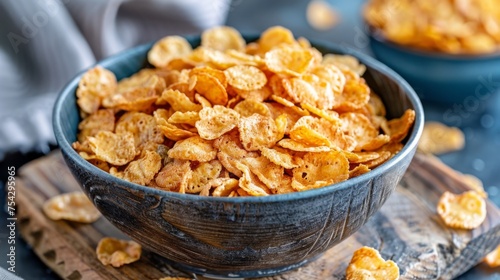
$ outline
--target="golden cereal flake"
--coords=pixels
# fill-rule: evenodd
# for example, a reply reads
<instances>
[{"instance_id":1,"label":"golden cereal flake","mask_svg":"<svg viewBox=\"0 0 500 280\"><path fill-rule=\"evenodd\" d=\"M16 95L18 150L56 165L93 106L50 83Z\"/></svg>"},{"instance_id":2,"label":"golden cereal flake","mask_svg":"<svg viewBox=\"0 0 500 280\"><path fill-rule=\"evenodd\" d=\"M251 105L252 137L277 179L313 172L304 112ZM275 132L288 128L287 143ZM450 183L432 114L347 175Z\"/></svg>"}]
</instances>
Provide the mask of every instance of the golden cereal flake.
<instances>
[{"instance_id":1,"label":"golden cereal flake","mask_svg":"<svg viewBox=\"0 0 500 280\"><path fill-rule=\"evenodd\" d=\"M448 127L447 125L437 122L426 122L423 129L422 135L419 141L418 148L422 151L429 153L438 155L459 150L463 148L465 144L465 137L462 131L458 128L452 127Z\"/></svg>"},{"instance_id":2,"label":"golden cereal flake","mask_svg":"<svg viewBox=\"0 0 500 280\"><path fill-rule=\"evenodd\" d=\"M116 77L112 72L99 66L96 66L85 73L80 80L76 93L77 99L77 103L82 111L89 114L95 113L101 105L103 99L111 95L115 92L117 85Z\"/></svg>"},{"instance_id":3,"label":"golden cereal flake","mask_svg":"<svg viewBox=\"0 0 500 280\"><path fill-rule=\"evenodd\" d=\"M486 204L483 198L475 191L468 191L461 194L455 194L448 192L443 193L437 205L437 212L446 225L453 228L464 229L473 229L479 227L486 218Z\"/></svg>"},{"instance_id":4,"label":"golden cereal flake","mask_svg":"<svg viewBox=\"0 0 500 280\"><path fill-rule=\"evenodd\" d=\"M121 166L126 164L133 160L136 155L135 143L133 134L128 132L121 134L117 134L107 131L101 131L94 137L88 137L89 144L91 149L98 159L102 160L114 165Z\"/></svg>"},{"instance_id":5,"label":"golden cereal flake","mask_svg":"<svg viewBox=\"0 0 500 280\"><path fill-rule=\"evenodd\" d=\"M101 215L84 193L80 192L69 193L61 194L51 198L43 204L42 208L46 216L53 220L62 220L60 219L84 223L92 223L98 219Z\"/></svg>"},{"instance_id":6,"label":"golden cereal flake","mask_svg":"<svg viewBox=\"0 0 500 280\"><path fill-rule=\"evenodd\" d=\"M132 263L140 259L142 251L142 247L137 243L133 241L127 241L109 237L105 237L100 240L96 249L96 255L100 262L104 265L111 265L114 267L120 267L126 264Z\"/></svg>"},{"instance_id":7,"label":"golden cereal flake","mask_svg":"<svg viewBox=\"0 0 500 280\"><path fill-rule=\"evenodd\" d=\"M216 139L228 132L237 126L240 119L240 115L236 111L217 105L212 108L207 107L202 109L199 114L200 120L196 122L195 126L198 130L200 137L207 140L211 140Z\"/></svg>"},{"instance_id":8,"label":"golden cereal flake","mask_svg":"<svg viewBox=\"0 0 500 280\"><path fill-rule=\"evenodd\" d=\"M488 254L486 256L483 261L489 266L493 268L498 267L500 266L500 244L497 248Z\"/></svg>"},{"instance_id":9,"label":"golden cereal flake","mask_svg":"<svg viewBox=\"0 0 500 280\"><path fill-rule=\"evenodd\" d=\"M192 52L192 48L188 41L182 37L178 36L167 36L156 42L148 53L148 61L153 65L159 68L166 67L170 61L176 58L180 58L184 57L188 55Z\"/></svg>"},{"instance_id":10,"label":"golden cereal flake","mask_svg":"<svg viewBox=\"0 0 500 280\"><path fill-rule=\"evenodd\" d=\"M396 263L391 260L384 260L376 249L365 246L355 251L349 264L346 270L346 280L395 280L399 279L399 269Z\"/></svg>"}]
</instances>

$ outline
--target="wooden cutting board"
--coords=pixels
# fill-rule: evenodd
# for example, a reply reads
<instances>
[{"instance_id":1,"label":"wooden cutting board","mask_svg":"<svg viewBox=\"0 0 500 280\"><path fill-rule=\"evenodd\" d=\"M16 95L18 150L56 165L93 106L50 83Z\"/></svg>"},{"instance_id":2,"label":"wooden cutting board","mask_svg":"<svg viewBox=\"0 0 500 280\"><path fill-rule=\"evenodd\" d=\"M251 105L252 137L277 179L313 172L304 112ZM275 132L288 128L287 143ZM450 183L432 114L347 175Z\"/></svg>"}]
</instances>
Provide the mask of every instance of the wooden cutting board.
<instances>
[{"instance_id":1,"label":"wooden cutting board","mask_svg":"<svg viewBox=\"0 0 500 280\"><path fill-rule=\"evenodd\" d=\"M476 264L490 251L500 243L500 211L492 202L487 202L488 215L482 226L472 231L447 229L434 211L440 194L446 190L459 193L469 189L461 180L461 175L452 170L434 158L422 155L416 155L405 176L395 192L381 209L355 234L322 255L319 259L297 270L261 279L276 280L344 279L346 268L354 251L364 245L373 247L379 250L384 258L394 260L399 266L401 275L400 279L451 279L463 273ZM80 190L77 183L66 166L59 151L26 165L21 169L17 187L18 223L22 235L42 261L64 279L157 279L167 276L181 276L196 279L206 279L200 276L190 275L177 270L168 261L153 253L144 251L140 261L120 268L102 265L96 258L95 248L101 237L108 236L128 238L103 218L90 225L63 221L48 220L40 209L46 199L61 193Z\"/></svg>"}]
</instances>

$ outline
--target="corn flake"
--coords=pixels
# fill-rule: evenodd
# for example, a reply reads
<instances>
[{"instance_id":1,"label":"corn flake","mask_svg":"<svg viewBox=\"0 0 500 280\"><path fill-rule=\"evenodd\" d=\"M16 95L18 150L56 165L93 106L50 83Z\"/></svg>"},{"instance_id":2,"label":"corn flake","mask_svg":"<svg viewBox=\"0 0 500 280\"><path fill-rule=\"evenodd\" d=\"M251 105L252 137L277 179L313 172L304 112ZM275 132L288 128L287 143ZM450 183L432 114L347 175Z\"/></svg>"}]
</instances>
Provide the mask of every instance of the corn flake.
<instances>
[{"instance_id":1,"label":"corn flake","mask_svg":"<svg viewBox=\"0 0 500 280\"><path fill-rule=\"evenodd\" d=\"M382 125L382 129L391 137L391 142L399 142L403 140L409 132L415 119L415 111L408 108L400 118L394 119L387 122L386 124Z\"/></svg>"},{"instance_id":2,"label":"corn flake","mask_svg":"<svg viewBox=\"0 0 500 280\"><path fill-rule=\"evenodd\" d=\"M138 88L124 93L120 93L109 96L103 100L103 106L107 108L117 109L131 111L145 111L149 109L156 101L158 97L153 89L149 88Z\"/></svg>"},{"instance_id":3,"label":"corn flake","mask_svg":"<svg viewBox=\"0 0 500 280\"><path fill-rule=\"evenodd\" d=\"M365 144L361 146L361 150L367 151L371 151L376 150L380 148L390 142L390 136L383 134L379 134L378 136L365 143Z\"/></svg>"},{"instance_id":4,"label":"corn flake","mask_svg":"<svg viewBox=\"0 0 500 280\"><path fill-rule=\"evenodd\" d=\"M267 117L271 117L271 113L269 108L261 102L254 101L249 99L239 102L234 108L234 110L240 114L240 116L245 117L249 117L254 114L258 114Z\"/></svg>"},{"instance_id":5,"label":"corn flake","mask_svg":"<svg viewBox=\"0 0 500 280\"><path fill-rule=\"evenodd\" d=\"M116 92L118 93L122 93L126 92L131 91L138 88L150 88L155 91L156 95L160 95L163 90L165 89L166 85L166 81L156 73L160 73L152 69L144 69L128 78L123 79L119 81Z\"/></svg>"},{"instance_id":6,"label":"corn flake","mask_svg":"<svg viewBox=\"0 0 500 280\"><path fill-rule=\"evenodd\" d=\"M321 119L310 116L304 116L297 121L289 132L291 140L312 146L324 146L349 150L347 141L339 127L335 127L331 122L321 118Z\"/></svg>"},{"instance_id":7,"label":"corn flake","mask_svg":"<svg viewBox=\"0 0 500 280\"><path fill-rule=\"evenodd\" d=\"M240 139L243 146L246 150L251 151L256 151L264 147L272 147L278 140L279 132L275 122L272 118L263 116L258 114L254 114L249 117L244 117L240 118L238 125L238 129L240 134Z\"/></svg>"},{"instance_id":8,"label":"corn flake","mask_svg":"<svg viewBox=\"0 0 500 280\"><path fill-rule=\"evenodd\" d=\"M103 99L115 93L117 85L116 77L112 72L99 66L98 66L86 72L82 77L79 83L76 93L77 99L77 103L82 111L85 113L91 114L97 111L101 105Z\"/></svg>"},{"instance_id":9,"label":"corn flake","mask_svg":"<svg viewBox=\"0 0 500 280\"><path fill-rule=\"evenodd\" d=\"M238 60L239 64L244 64L256 66L262 66L265 64L263 58L257 55L253 55L249 53L245 53L231 49L225 51L225 54L229 56L234 59Z\"/></svg>"},{"instance_id":10,"label":"corn flake","mask_svg":"<svg viewBox=\"0 0 500 280\"><path fill-rule=\"evenodd\" d=\"M235 29L231 27L227 26L219 26L208 30L202 33L201 38L201 45L204 47L211 48L219 51L234 50L241 51L246 47L246 43L239 32Z\"/></svg>"},{"instance_id":11,"label":"corn flake","mask_svg":"<svg viewBox=\"0 0 500 280\"><path fill-rule=\"evenodd\" d=\"M318 100L318 94L315 89L311 84L306 81L302 78L298 78L284 79L282 81L283 87L288 97L290 97L293 103L303 103L316 104Z\"/></svg>"},{"instance_id":12,"label":"corn flake","mask_svg":"<svg viewBox=\"0 0 500 280\"><path fill-rule=\"evenodd\" d=\"M301 163L301 159L292 155L291 151L288 150L280 147L266 148L265 147L261 149L261 151L262 155L272 162L287 169L292 169L298 167Z\"/></svg>"},{"instance_id":13,"label":"corn flake","mask_svg":"<svg viewBox=\"0 0 500 280\"><path fill-rule=\"evenodd\" d=\"M155 117L144 113L136 112L129 112L121 116L116 125L116 129L115 130L116 134L121 134L130 133L134 136L134 140L136 149L140 150L149 143L156 143L158 144L163 143L164 138L162 133L158 127L156 122Z\"/></svg>"},{"instance_id":14,"label":"corn flake","mask_svg":"<svg viewBox=\"0 0 500 280\"><path fill-rule=\"evenodd\" d=\"M348 156L350 163L361 163L371 161L380 158L381 154L382 153L376 152L359 152L351 154L354 157L350 158Z\"/></svg>"},{"instance_id":15,"label":"corn flake","mask_svg":"<svg viewBox=\"0 0 500 280\"><path fill-rule=\"evenodd\" d=\"M87 160L93 165L106 172L109 172L110 168L109 164L106 162L95 158L91 158L87 157L87 159L84 155L80 155L83 156L81 157Z\"/></svg>"},{"instance_id":16,"label":"corn flake","mask_svg":"<svg viewBox=\"0 0 500 280\"><path fill-rule=\"evenodd\" d=\"M299 76L308 70L312 66L314 57L312 52L306 49L300 49L289 47L284 46L279 48L273 49L265 54L265 62L268 69L274 73L283 74L294 76Z\"/></svg>"},{"instance_id":17,"label":"corn flake","mask_svg":"<svg viewBox=\"0 0 500 280\"><path fill-rule=\"evenodd\" d=\"M295 141L291 139L281 139L277 144L282 147L293 151L302 152L327 152L331 150L331 148L327 146L312 146Z\"/></svg>"},{"instance_id":18,"label":"corn flake","mask_svg":"<svg viewBox=\"0 0 500 280\"><path fill-rule=\"evenodd\" d=\"M359 176L368 172L371 170L369 167L363 164L359 164L359 165L349 171L349 178L353 178Z\"/></svg>"},{"instance_id":19,"label":"corn flake","mask_svg":"<svg viewBox=\"0 0 500 280\"><path fill-rule=\"evenodd\" d=\"M307 103L300 103L301 107L306 110L320 118L324 119L330 122L331 122L332 125L336 126L340 125L340 122L339 115L336 111L326 110L320 109L311 105Z\"/></svg>"},{"instance_id":20,"label":"corn flake","mask_svg":"<svg viewBox=\"0 0 500 280\"><path fill-rule=\"evenodd\" d=\"M354 111L361 108L367 104L369 100L370 96L370 88L365 84L361 82L353 80L347 80L344 86L343 90L341 94L335 96L335 100L334 109L341 112L345 112Z\"/></svg>"},{"instance_id":21,"label":"corn flake","mask_svg":"<svg viewBox=\"0 0 500 280\"><path fill-rule=\"evenodd\" d=\"M114 111L109 109L102 109L93 113L86 118L81 121L78 127L80 131L78 135L78 140L83 143L87 136L94 136L100 131L108 131L112 132L115 128L115 118Z\"/></svg>"},{"instance_id":22,"label":"corn flake","mask_svg":"<svg viewBox=\"0 0 500 280\"><path fill-rule=\"evenodd\" d=\"M191 175L190 161L180 160L173 160L165 165L160 171L156 177L155 182L158 188L169 191L180 192L185 189L188 181Z\"/></svg>"},{"instance_id":23,"label":"corn flake","mask_svg":"<svg viewBox=\"0 0 500 280\"><path fill-rule=\"evenodd\" d=\"M60 219L84 223L92 223L98 219L101 215L84 193L80 192L69 193L61 194L51 198L43 204L42 208L46 216L53 220L62 220Z\"/></svg>"},{"instance_id":24,"label":"corn flake","mask_svg":"<svg viewBox=\"0 0 500 280\"><path fill-rule=\"evenodd\" d=\"M437 205L437 212L446 225L453 228L464 229L473 229L479 227L486 218L486 204L483 198L475 191L468 191L461 194L455 194L448 192L443 193Z\"/></svg>"},{"instance_id":25,"label":"corn flake","mask_svg":"<svg viewBox=\"0 0 500 280\"><path fill-rule=\"evenodd\" d=\"M256 175L259 179L271 192L275 192L280 187L280 183L283 179L284 175L284 168L280 166L273 163L264 156L261 156L257 158L248 157L241 160L241 162L249 167L252 173Z\"/></svg>"},{"instance_id":26,"label":"corn flake","mask_svg":"<svg viewBox=\"0 0 500 280\"><path fill-rule=\"evenodd\" d=\"M182 128L180 128L172 124L168 123L163 123L165 124L158 124L158 127L165 137L171 140L176 141L182 140L187 138L196 136L196 133Z\"/></svg>"},{"instance_id":27,"label":"corn flake","mask_svg":"<svg viewBox=\"0 0 500 280\"><path fill-rule=\"evenodd\" d=\"M322 64L325 65L334 65L341 68L346 68L356 73L357 75L362 76L366 70L366 66L365 66L358 61L359 60L354 57L349 55L327 54L323 57Z\"/></svg>"},{"instance_id":28,"label":"corn flake","mask_svg":"<svg viewBox=\"0 0 500 280\"><path fill-rule=\"evenodd\" d=\"M239 60L229 55L224 52L213 49L200 46L194 50L190 57L192 59L195 61L207 63L212 67L216 69L223 70L235 65L237 65L241 62Z\"/></svg>"},{"instance_id":29,"label":"corn flake","mask_svg":"<svg viewBox=\"0 0 500 280\"><path fill-rule=\"evenodd\" d=\"M188 55L192 52L192 48L188 41L182 37L178 36L168 36L155 43L151 50L148 53L148 61L153 65L158 68L162 68L166 67L171 60L184 57Z\"/></svg>"},{"instance_id":30,"label":"corn flake","mask_svg":"<svg viewBox=\"0 0 500 280\"><path fill-rule=\"evenodd\" d=\"M485 256L484 261L488 266L493 268L498 267L500 266L500 244L497 248Z\"/></svg>"},{"instance_id":31,"label":"corn flake","mask_svg":"<svg viewBox=\"0 0 500 280\"><path fill-rule=\"evenodd\" d=\"M191 111L185 112L176 111L169 117L167 121L170 123L175 124L188 124L192 126L195 126L196 122L200 120L199 114L200 113Z\"/></svg>"},{"instance_id":32,"label":"corn flake","mask_svg":"<svg viewBox=\"0 0 500 280\"><path fill-rule=\"evenodd\" d=\"M240 163L240 159L235 158L224 152L221 151L217 153L217 158L225 169L239 178L241 178L242 174L243 174L241 170L237 168L237 164Z\"/></svg>"},{"instance_id":33,"label":"corn flake","mask_svg":"<svg viewBox=\"0 0 500 280\"><path fill-rule=\"evenodd\" d=\"M215 197L227 197L234 191L239 187L239 181L233 178L217 178L209 182L211 186L215 187L212 194Z\"/></svg>"},{"instance_id":34,"label":"corn flake","mask_svg":"<svg viewBox=\"0 0 500 280\"><path fill-rule=\"evenodd\" d=\"M208 185L211 181L219 177L222 169L222 164L217 160L209 162L203 162L198 165L194 168L193 168L191 172L185 189L186 193L200 193L204 187Z\"/></svg>"},{"instance_id":35,"label":"corn flake","mask_svg":"<svg viewBox=\"0 0 500 280\"><path fill-rule=\"evenodd\" d=\"M308 3L306 17L309 24L314 28L320 30L327 30L335 26L339 20L339 17L335 10L325 1L321 0L315 0Z\"/></svg>"},{"instance_id":36,"label":"corn flake","mask_svg":"<svg viewBox=\"0 0 500 280\"><path fill-rule=\"evenodd\" d=\"M378 151L380 152L375 152L379 154L378 157L374 158L374 159L363 162L363 164L367 166L368 168L372 169L380 165L385 162L392 157L395 153L391 153L390 151Z\"/></svg>"},{"instance_id":37,"label":"corn flake","mask_svg":"<svg viewBox=\"0 0 500 280\"><path fill-rule=\"evenodd\" d=\"M212 141L203 139L199 136L195 136L182 140L177 141L173 147L168 151L168 156L175 159L195 161L203 162L207 162L215 159L217 152L213 146Z\"/></svg>"},{"instance_id":38,"label":"corn flake","mask_svg":"<svg viewBox=\"0 0 500 280\"><path fill-rule=\"evenodd\" d=\"M111 132L107 131L101 131L94 137L87 137L88 140L93 153L95 154L98 159L102 160L114 165L121 166L126 164L133 160L136 155L135 143L133 134L126 132L122 134L115 134Z\"/></svg>"},{"instance_id":39,"label":"corn flake","mask_svg":"<svg viewBox=\"0 0 500 280\"><path fill-rule=\"evenodd\" d=\"M459 150L463 148L465 143L465 138L463 132L458 128L453 127L449 127L444 124L437 122L425 122L424 129L422 135L419 141L418 148L423 151L428 153L437 154L441 154L455 151Z\"/></svg>"},{"instance_id":40,"label":"corn flake","mask_svg":"<svg viewBox=\"0 0 500 280\"><path fill-rule=\"evenodd\" d=\"M321 124L319 125L320 119L308 116L304 116L297 121L289 133L291 139L297 142L300 142L307 145L316 146L330 146L332 145L327 136L318 131Z\"/></svg>"},{"instance_id":41,"label":"corn flake","mask_svg":"<svg viewBox=\"0 0 500 280\"><path fill-rule=\"evenodd\" d=\"M213 77L219 81L225 89L226 87L227 89L228 81L227 83L227 78L225 72L220 70L216 69L206 66L201 66L193 68L190 72L189 70L189 77L195 76L198 74L205 74Z\"/></svg>"},{"instance_id":42,"label":"corn flake","mask_svg":"<svg viewBox=\"0 0 500 280\"><path fill-rule=\"evenodd\" d=\"M342 129L346 135L352 136L356 141L357 145L355 150L360 151L366 145L379 135L378 130L365 115L357 113L345 113L339 116L342 121Z\"/></svg>"},{"instance_id":43,"label":"corn flake","mask_svg":"<svg viewBox=\"0 0 500 280\"><path fill-rule=\"evenodd\" d=\"M191 77L196 77L196 80L194 88L196 91L198 93L207 99L212 104L221 105L225 105L228 101L228 95L226 90L219 80L213 76L203 73L199 73Z\"/></svg>"},{"instance_id":44,"label":"corn flake","mask_svg":"<svg viewBox=\"0 0 500 280\"><path fill-rule=\"evenodd\" d=\"M248 194L254 196L266 196L270 194L270 192L264 184L253 174L251 172L249 167L239 162L236 162L236 168L242 172L242 175L239 180L239 184L240 188L244 190Z\"/></svg>"},{"instance_id":45,"label":"corn flake","mask_svg":"<svg viewBox=\"0 0 500 280\"><path fill-rule=\"evenodd\" d=\"M263 86L262 88L255 90L242 90L233 88L233 89L238 96L246 100L250 100L258 102L262 102L268 98L272 93L272 89L268 86ZM228 107L232 107L229 104L228 105Z\"/></svg>"},{"instance_id":46,"label":"corn flake","mask_svg":"<svg viewBox=\"0 0 500 280\"><path fill-rule=\"evenodd\" d=\"M271 103L265 103L265 104L269 109L271 113L271 117L275 119L277 118L281 115L285 114L287 119L287 125L285 130L285 134L288 134L290 130L294 125L302 116L301 114L291 108L275 102Z\"/></svg>"},{"instance_id":47,"label":"corn flake","mask_svg":"<svg viewBox=\"0 0 500 280\"><path fill-rule=\"evenodd\" d=\"M126 264L132 263L140 259L142 251L141 245L133 241L127 241L109 237L105 237L100 240L96 249L96 255L100 262L104 265L111 265L114 267L120 267Z\"/></svg>"},{"instance_id":48,"label":"corn flake","mask_svg":"<svg viewBox=\"0 0 500 280\"><path fill-rule=\"evenodd\" d=\"M248 156L249 152L244 149L240 141L239 134L238 130L235 130L223 135L214 141L214 147L220 151L225 153L234 158L240 159L244 157Z\"/></svg>"},{"instance_id":49,"label":"corn flake","mask_svg":"<svg viewBox=\"0 0 500 280\"><path fill-rule=\"evenodd\" d=\"M236 65L225 70L226 75L228 79L228 84L234 88L240 90L250 91L253 90L257 90L263 87L267 82L267 78L265 74L258 68L254 66L248 65Z\"/></svg>"},{"instance_id":50,"label":"corn flake","mask_svg":"<svg viewBox=\"0 0 500 280\"><path fill-rule=\"evenodd\" d=\"M342 152L332 151L330 152L308 153L303 158L302 165L297 168L293 169L293 173L292 188L298 191L302 191L322 187L346 180L349 178L349 162Z\"/></svg>"},{"instance_id":51,"label":"corn flake","mask_svg":"<svg viewBox=\"0 0 500 280\"><path fill-rule=\"evenodd\" d=\"M161 169L162 165L161 166L162 159L160 155L154 151L148 151L145 151L145 155L137 160L130 162L127 166L123 172L123 179L137 184L146 185L150 182L159 171Z\"/></svg>"},{"instance_id":52,"label":"corn flake","mask_svg":"<svg viewBox=\"0 0 500 280\"><path fill-rule=\"evenodd\" d=\"M355 251L349 264L346 270L346 280L370 279L379 280L395 280L399 279L399 269L396 263L391 260L384 260L376 249L365 246Z\"/></svg>"},{"instance_id":53,"label":"corn flake","mask_svg":"<svg viewBox=\"0 0 500 280\"><path fill-rule=\"evenodd\" d=\"M226 108L222 106L217 105L212 108L207 107L202 109L199 113L200 119L195 125L201 138L208 140L212 140L217 138L236 127L240 119L240 115L236 111Z\"/></svg>"},{"instance_id":54,"label":"corn flake","mask_svg":"<svg viewBox=\"0 0 500 280\"><path fill-rule=\"evenodd\" d=\"M156 102L157 105L163 105L168 104L176 111L186 112L189 111L199 111L203 108L201 105L193 103L188 97L187 95L180 91L171 89L166 89L158 99Z\"/></svg>"},{"instance_id":55,"label":"corn flake","mask_svg":"<svg viewBox=\"0 0 500 280\"><path fill-rule=\"evenodd\" d=\"M291 31L283 27L279 26L275 26L269 28L262 33L258 43L259 50L263 53L266 53L272 49L278 46L287 45L291 45L295 43L294 37Z\"/></svg>"}]
</instances>

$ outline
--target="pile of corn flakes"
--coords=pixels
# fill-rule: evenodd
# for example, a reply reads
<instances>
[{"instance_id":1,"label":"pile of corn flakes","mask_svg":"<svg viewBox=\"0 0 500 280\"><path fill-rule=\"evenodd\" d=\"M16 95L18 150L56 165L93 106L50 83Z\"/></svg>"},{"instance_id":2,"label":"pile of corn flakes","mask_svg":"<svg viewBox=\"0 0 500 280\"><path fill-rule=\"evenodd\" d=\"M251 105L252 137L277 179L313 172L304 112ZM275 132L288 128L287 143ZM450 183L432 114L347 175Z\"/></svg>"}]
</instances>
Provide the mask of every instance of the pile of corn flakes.
<instances>
[{"instance_id":1,"label":"pile of corn flakes","mask_svg":"<svg viewBox=\"0 0 500 280\"><path fill-rule=\"evenodd\" d=\"M368 24L390 41L403 45L410 46L420 49L438 51L453 54L483 54L496 52L500 50L500 6L497 0L445 0L441 1L425 0L370 0L364 10L364 17Z\"/></svg>"},{"instance_id":2,"label":"pile of corn flakes","mask_svg":"<svg viewBox=\"0 0 500 280\"><path fill-rule=\"evenodd\" d=\"M385 162L401 150L403 141L413 125L415 112L409 109L399 118L387 120L385 108L380 98L372 92L362 77L365 67L352 57L329 54L323 55L304 38L295 39L291 31L279 26L268 28L256 42L246 43L238 31L230 27L222 26L205 31L201 37L201 46L194 49L183 37L169 36L157 41L148 54L148 61L155 68L147 68L118 82L112 72L97 66L83 75L76 93L83 120L79 125L78 141L73 144L74 149L85 159L106 172L131 182L163 190L209 196L262 196L308 190L334 184L365 173Z\"/></svg>"}]
</instances>

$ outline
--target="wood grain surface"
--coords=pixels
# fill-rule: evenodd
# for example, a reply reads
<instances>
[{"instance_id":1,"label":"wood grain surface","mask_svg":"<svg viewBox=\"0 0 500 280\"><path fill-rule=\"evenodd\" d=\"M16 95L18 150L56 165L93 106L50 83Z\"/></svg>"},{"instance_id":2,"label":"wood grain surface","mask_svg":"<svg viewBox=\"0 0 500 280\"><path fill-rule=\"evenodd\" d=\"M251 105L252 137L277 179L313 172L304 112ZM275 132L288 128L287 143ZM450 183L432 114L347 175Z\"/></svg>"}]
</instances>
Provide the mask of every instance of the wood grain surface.
<instances>
[{"instance_id":1,"label":"wood grain surface","mask_svg":"<svg viewBox=\"0 0 500 280\"><path fill-rule=\"evenodd\" d=\"M315 261L296 270L272 277L262 278L269 280L344 279L345 269L354 251L364 245L373 247L379 250L384 258L394 260L399 266L401 275L400 279L451 279L461 274L479 262L485 255L500 243L500 210L488 200L487 205L488 216L482 226L472 231L447 229L435 212L435 207L441 193L447 190L455 193L459 193L469 189L462 181L461 176L434 158L417 154L396 191L381 209L357 232L343 242L328 251ZM201 276L187 274L175 269L175 265L153 253L144 250L140 261L117 269L110 266L104 266L96 259L95 248L99 240L105 236L128 238L103 218L90 225L63 221L48 220L40 209L46 199L61 193L80 190L58 151L28 164L21 169L17 190L18 219L21 235L31 246L40 259L64 279L157 279L167 276L177 276L198 279L206 279Z\"/></svg>"}]
</instances>

